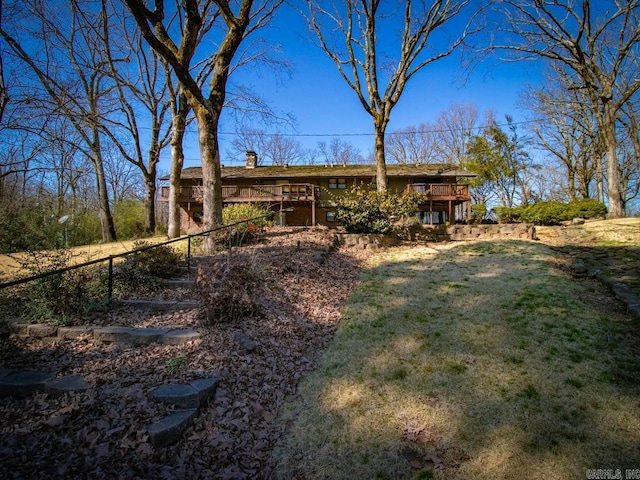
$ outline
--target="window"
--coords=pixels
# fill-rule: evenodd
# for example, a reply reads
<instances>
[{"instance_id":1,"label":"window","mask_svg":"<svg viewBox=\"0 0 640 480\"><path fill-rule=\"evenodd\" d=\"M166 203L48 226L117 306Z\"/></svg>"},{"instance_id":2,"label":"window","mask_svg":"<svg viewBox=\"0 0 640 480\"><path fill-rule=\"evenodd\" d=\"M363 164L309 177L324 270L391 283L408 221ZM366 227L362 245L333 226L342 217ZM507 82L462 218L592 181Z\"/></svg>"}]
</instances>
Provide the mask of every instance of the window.
<instances>
[{"instance_id":1,"label":"window","mask_svg":"<svg viewBox=\"0 0 640 480\"><path fill-rule=\"evenodd\" d=\"M203 217L203 212L201 211L195 211L197 212L193 212L192 217L195 223L202 223Z\"/></svg>"},{"instance_id":2,"label":"window","mask_svg":"<svg viewBox=\"0 0 640 480\"><path fill-rule=\"evenodd\" d=\"M336 220L335 215L335 211L327 211L326 214L326 221L329 222L335 222Z\"/></svg>"},{"instance_id":3,"label":"window","mask_svg":"<svg viewBox=\"0 0 640 480\"><path fill-rule=\"evenodd\" d=\"M331 178L333 179L329 179L329 189L346 189L346 179L344 178Z\"/></svg>"}]
</instances>

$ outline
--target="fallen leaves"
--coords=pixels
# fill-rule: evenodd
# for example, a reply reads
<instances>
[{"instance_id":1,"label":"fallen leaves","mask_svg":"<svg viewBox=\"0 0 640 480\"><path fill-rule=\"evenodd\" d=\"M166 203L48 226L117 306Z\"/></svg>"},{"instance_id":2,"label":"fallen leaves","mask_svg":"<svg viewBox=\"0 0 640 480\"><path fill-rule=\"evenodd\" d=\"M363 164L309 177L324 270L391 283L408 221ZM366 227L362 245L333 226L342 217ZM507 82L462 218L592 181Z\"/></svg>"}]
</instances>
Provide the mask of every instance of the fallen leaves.
<instances>
[{"instance_id":1,"label":"fallen leaves","mask_svg":"<svg viewBox=\"0 0 640 480\"><path fill-rule=\"evenodd\" d=\"M145 313L129 309L113 312L103 318L92 319L96 324L147 327L178 325L182 327L201 328L202 340L181 346L150 345L134 347L92 344L86 338L50 345L34 340L0 352L2 368L37 369L47 370L59 375L80 374L93 385L88 391L53 397L41 394L25 400L0 399L0 478L89 477L96 480L104 478L220 478L264 478L268 476L268 461L271 450L285 427L278 423L277 413L285 398L295 393L299 379L317 364L323 350L331 339L340 320L340 307L357 281L360 267L367 253L333 250L333 234L328 230L298 229L267 236L261 244L233 250L234 258L250 260L262 273L263 283L259 291L260 317L201 327L195 309L181 312ZM148 392L164 383L184 383L214 374L222 378L214 401L197 416L178 444L156 451L149 445L146 427L171 412L170 407L150 400ZM184 358L184 363L176 370L166 366L175 358Z\"/></svg>"}]
</instances>

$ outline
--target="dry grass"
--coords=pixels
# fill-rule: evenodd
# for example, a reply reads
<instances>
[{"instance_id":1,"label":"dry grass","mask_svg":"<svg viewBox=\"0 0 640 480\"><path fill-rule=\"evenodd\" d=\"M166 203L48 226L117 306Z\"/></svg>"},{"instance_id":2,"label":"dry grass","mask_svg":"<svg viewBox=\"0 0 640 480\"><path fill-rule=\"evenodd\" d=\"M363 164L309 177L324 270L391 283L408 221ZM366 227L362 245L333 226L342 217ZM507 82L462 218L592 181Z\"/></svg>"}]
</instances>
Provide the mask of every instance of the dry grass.
<instances>
[{"instance_id":1,"label":"dry grass","mask_svg":"<svg viewBox=\"0 0 640 480\"><path fill-rule=\"evenodd\" d=\"M135 240L131 240L102 244L88 245L70 248L72 257L72 264L82 263L92 260L126 252L134 249ZM7 255L0 255L0 280L6 281L15 278L24 273L21 268L21 260L27 257L28 253L18 253ZM160 243L167 240L165 236L157 236L143 240L150 243ZM181 248L182 242L177 242L173 246L177 249Z\"/></svg>"},{"instance_id":2,"label":"dry grass","mask_svg":"<svg viewBox=\"0 0 640 480\"><path fill-rule=\"evenodd\" d=\"M574 280L553 267L551 249L537 242L481 242L434 248L419 247L395 249L377 257L364 274L362 283L344 308L345 318L320 367L306 379L281 416L288 431L273 456L277 478L332 479L377 478L441 478L451 479L542 478L551 479L584 478L586 468L626 468L640 465L640 364L638 357L638 325L624 315L593 280Z\"/></svg>"},{"instance_id":3,"label":"dry grass","mask_svg":"<svg viewBox=\"0 0 640 480\"><path fill-rule=\"evenodd\" d=\"M587 242L595 245L604 245L602 246L615 245L640 246L640 217L627 218L608 220L600 220L588 221L582 225L569 225L561 227L536 227L536 231L539 238L544 241L550 240L553 243L566 243L569 241L575 241L578 243L583 243Z\"/></svg>"}]
</instances>

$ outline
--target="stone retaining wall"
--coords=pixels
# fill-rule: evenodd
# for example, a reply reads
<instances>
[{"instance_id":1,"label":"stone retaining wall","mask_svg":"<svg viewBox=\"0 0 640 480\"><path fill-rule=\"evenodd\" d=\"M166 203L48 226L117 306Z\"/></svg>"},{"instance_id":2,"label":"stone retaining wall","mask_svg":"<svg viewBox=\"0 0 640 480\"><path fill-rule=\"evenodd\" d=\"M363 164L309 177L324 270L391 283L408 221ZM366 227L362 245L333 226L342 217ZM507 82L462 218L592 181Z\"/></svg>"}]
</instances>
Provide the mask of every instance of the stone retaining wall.
<instances>
[{"instance_id":1,"label":"stone retaining wall","mask_svg":"<svg viewBox=\"0 0 640 480\"><path fill-rule=\"evenodd\" d=\"M447 228L447 232L450 240L454 241L484 239L524 239L531 240L535 239L535 228L534 224L516 223L510 224L453 225Z\"/></svg>"},{"instance_id":2,"label":"stone retaining wall","mask_svg":"<svg viewBox=\"0 0 640 480\"><path fill-rule=\"evenodd\" d=\"M495 239L524 239L531 240L535 239L535 228L534 224L514 223L508 224L454 225L447 228L446 233L438 229L423 229L415 233L415 240L428 242L441 241L488 240ZM339 233L337 239L339 244L346 247L365 249L374 249L399 245L402 241L394 235L368 234L349 234Z\"/></svg>"},{"instance_id":3,"label":"stone retaining wall","mask_svg":"<svg viewBox=\"0 0 640 480\"><path fill-rule=\"evenodd\" d=\"M353 247L363 249L374 249L398 245L399 241L395 236L378 234L337 234L338 243L343 246L348 247Z\"/></svg>"}]
</instances>

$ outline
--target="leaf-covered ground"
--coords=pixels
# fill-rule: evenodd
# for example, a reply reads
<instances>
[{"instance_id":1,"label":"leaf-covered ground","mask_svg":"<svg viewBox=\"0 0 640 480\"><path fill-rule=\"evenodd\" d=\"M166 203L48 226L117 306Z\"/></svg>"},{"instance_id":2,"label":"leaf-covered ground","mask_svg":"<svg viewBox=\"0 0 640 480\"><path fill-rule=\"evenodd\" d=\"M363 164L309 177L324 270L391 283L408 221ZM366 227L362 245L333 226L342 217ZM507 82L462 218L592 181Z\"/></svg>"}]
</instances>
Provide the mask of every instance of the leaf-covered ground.
<instances>
[{"instance_id":1,"label":"leaf-covered ground","mask_svg":"<svg viewBox=\"0 0 640 480\"><path fill-rule=\"evenodd\" d=\"M295 392L300 378L316 365L323 350L331 339L340 320L340 307L358 280L360 269L367 255L361 252L334 250L327 254L333 238L327 230L281 231L269 236L259 245L236 250L232 260L249 262L261 275L264 284L259 293L260 314L240 321L204 326L197 310L158 314L127 310L113 312L106 317L93 319L94 323L144 327L168 325L195 327L202 333L202 340L181 346L141 346L101 345L82 339L53 344L32 340L3 345L0 354L0 368L48 370L57 377L72 374L82 375L92 386L87 392L70 394L55 398L45 394L39 394L27 399L0 398L0 478L155 478L159 479L192 478L264 478L269 476L267 460L284 427L276 422L276 415L285 398ZM150 400L149 391L165 383L180 382L218 375L221 383L213 403L202 411L177 445L155 451L149 443L146 428L170 412L170 408ZM255 342L256 349L247 354L240 345L248 340Z\"/></svg>"}]
</instances>

